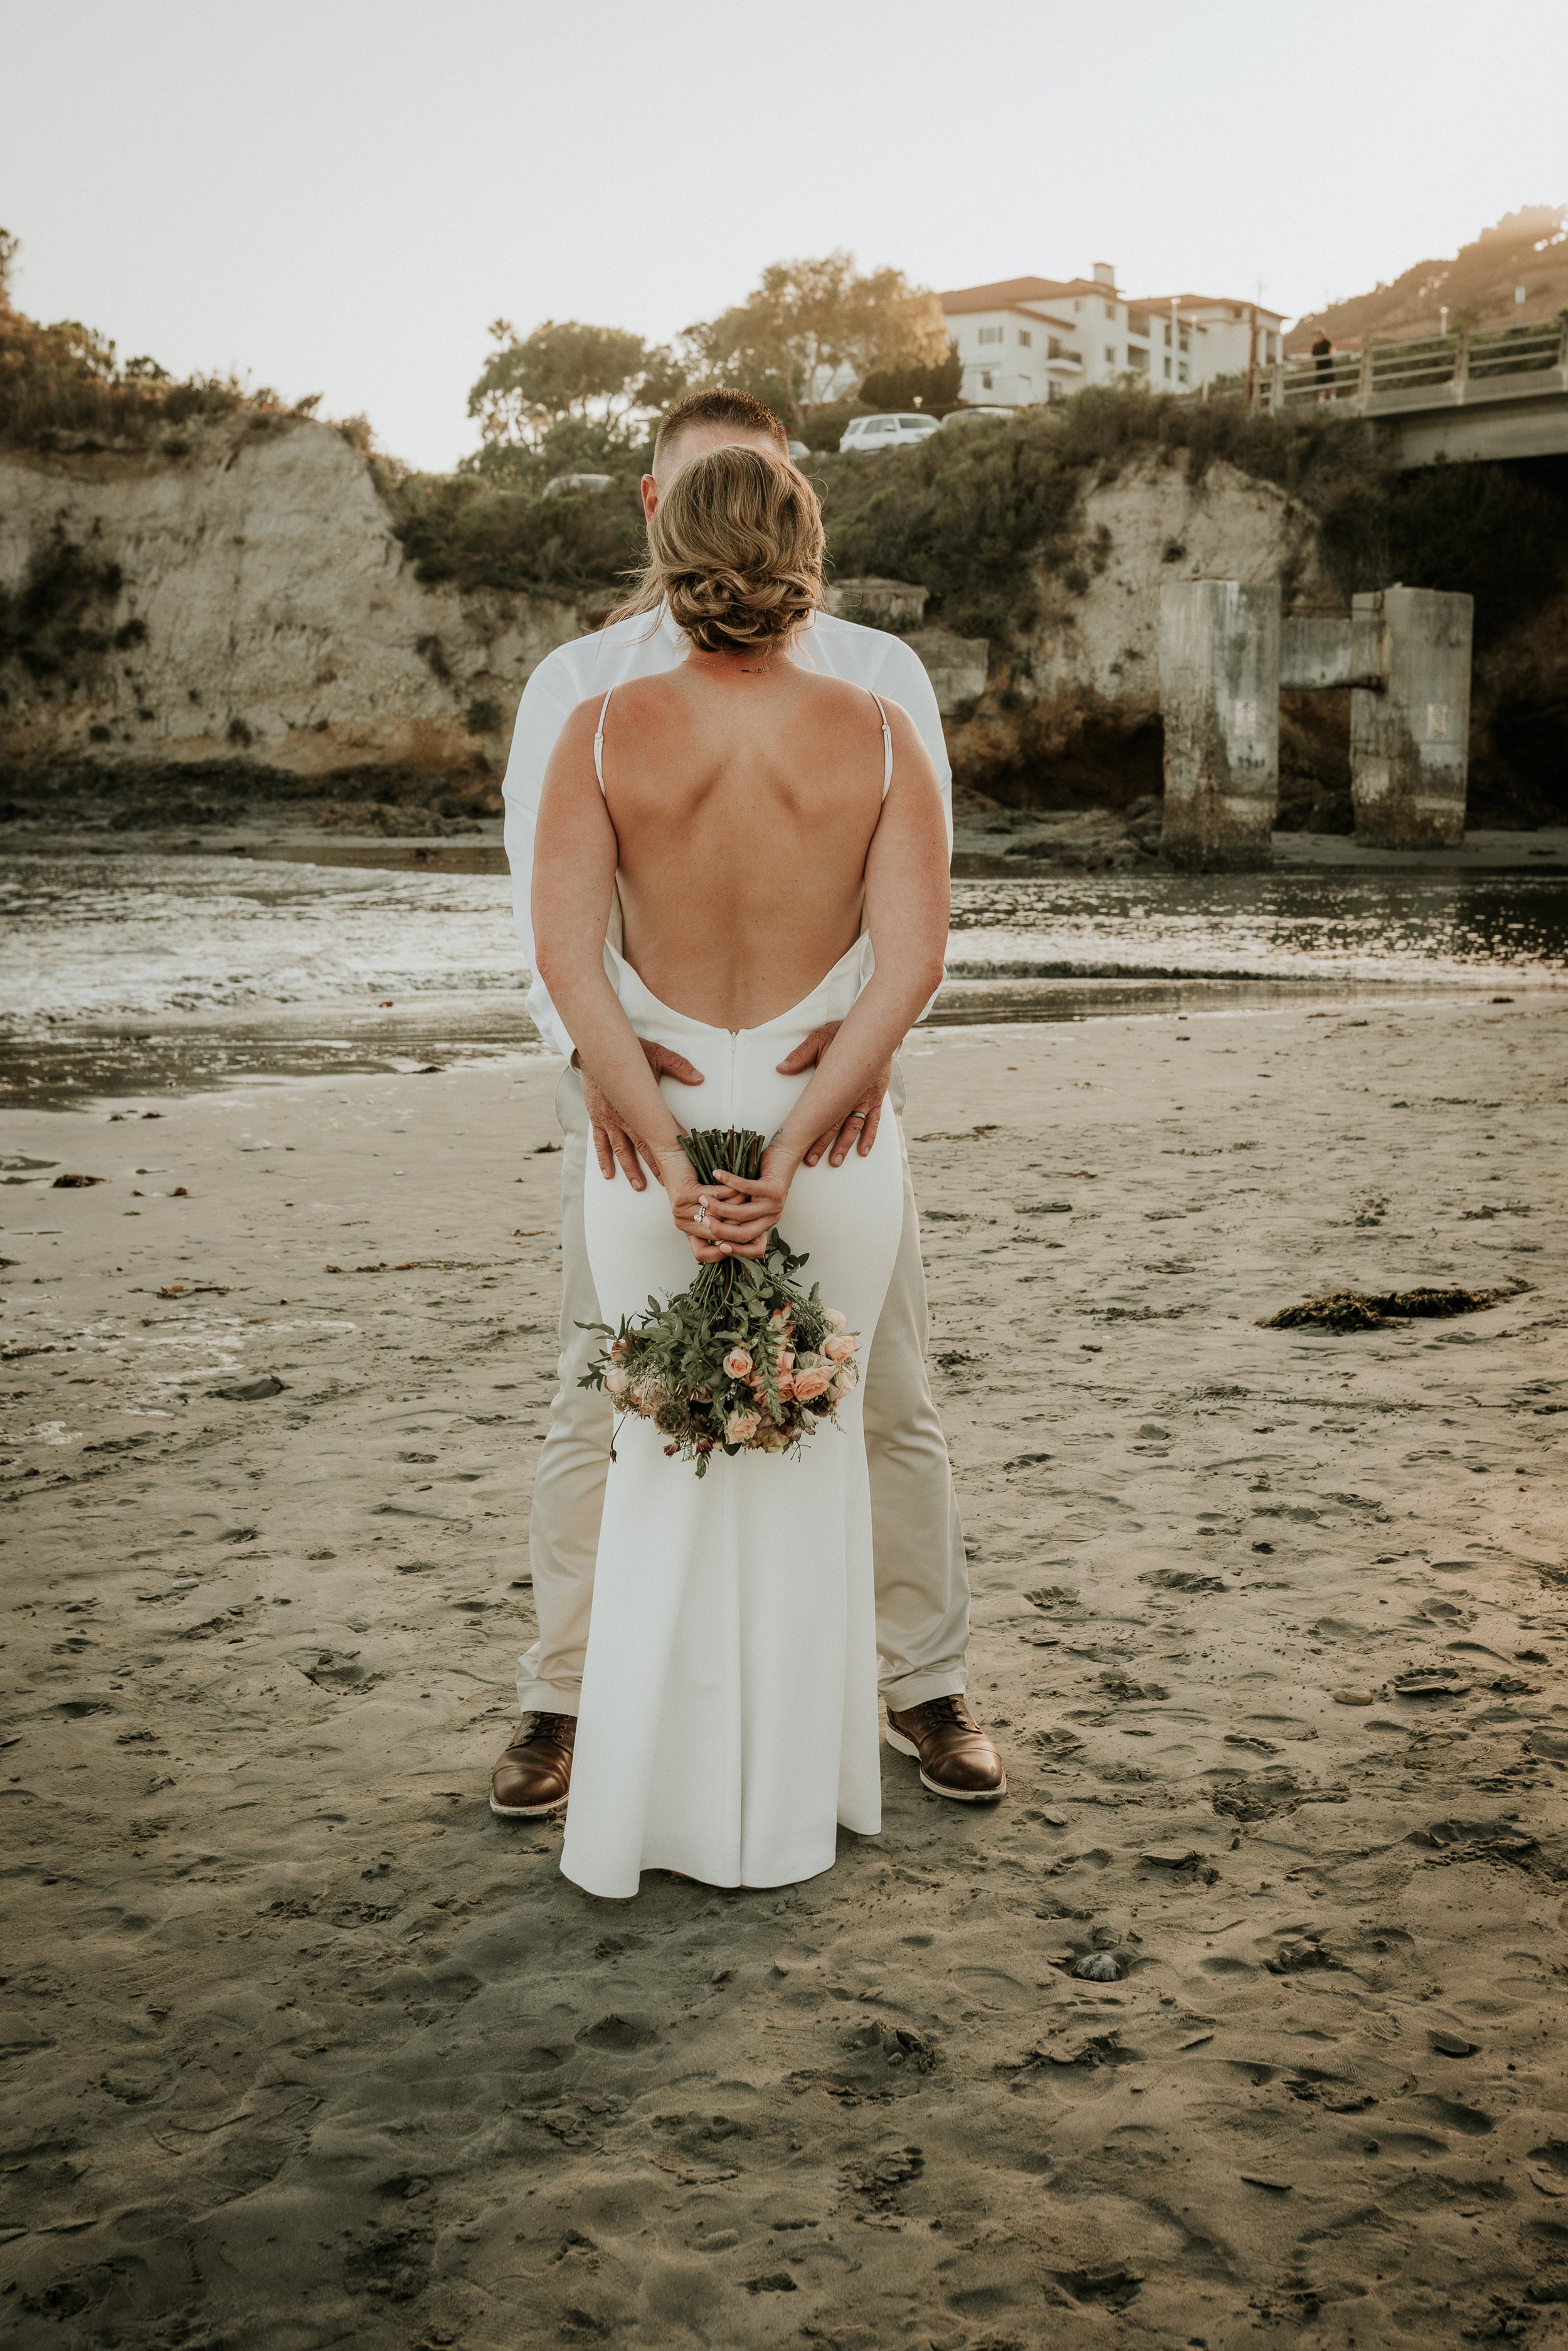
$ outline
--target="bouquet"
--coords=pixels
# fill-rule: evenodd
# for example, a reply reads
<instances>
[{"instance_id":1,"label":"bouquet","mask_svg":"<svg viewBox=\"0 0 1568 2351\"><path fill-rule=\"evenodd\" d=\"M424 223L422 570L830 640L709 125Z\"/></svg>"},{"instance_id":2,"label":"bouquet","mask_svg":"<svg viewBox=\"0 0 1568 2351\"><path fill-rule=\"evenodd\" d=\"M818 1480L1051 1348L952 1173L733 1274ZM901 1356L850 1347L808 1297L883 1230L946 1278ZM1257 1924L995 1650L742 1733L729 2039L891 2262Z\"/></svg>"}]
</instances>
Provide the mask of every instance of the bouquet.
<instances>
[{"instance_id":1,"label":"bouquet","mask_svg":"<svg viewBox=\"0 0 1568 2351\"><path fill-rule=\"evenodd\" d=\"M727 1258L704 1263L688 1289L663 1304L650 1295L646 1313L622 1320L617 1332L605 1322L579 1326L604 1332L608 1344L579 1384L603 1389L619 1413L631 1412L653 1422L667 1438L665 1454L695 1461L701 1479L715 1450L733 1456L748 1448L783 1454L835 1415L838 1405L856 1383L858 1334L848 1332L843 1312L822 1306L817 1285L807 1293L796 1276L808 1259L790 1250L775 1228L761 1259ZM715 1182L721 1169L753 1179L759 1172L764 1139L753 1131L706 1130L682 1136L682 1146L701 1181Z\"/></svg>"}]
</instances>

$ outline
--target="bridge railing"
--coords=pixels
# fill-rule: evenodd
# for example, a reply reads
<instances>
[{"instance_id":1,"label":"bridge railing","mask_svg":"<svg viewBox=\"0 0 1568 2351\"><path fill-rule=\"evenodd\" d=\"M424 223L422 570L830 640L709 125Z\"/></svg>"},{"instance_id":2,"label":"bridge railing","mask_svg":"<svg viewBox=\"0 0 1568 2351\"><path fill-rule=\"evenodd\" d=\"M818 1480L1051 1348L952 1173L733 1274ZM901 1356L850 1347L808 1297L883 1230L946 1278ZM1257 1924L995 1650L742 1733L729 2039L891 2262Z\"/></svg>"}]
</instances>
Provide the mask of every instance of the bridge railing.
<instances>
[{"instance_id":1,"label":"bridge railing","mask_svg":"<svg viewBox=\"0 0 1568 2351\"><path fill-rule=\"evenodd\" d=\"M1373 413L1379 406L1435 405L1494 396L1506 378L1558 373L1568 389L1568 322L1561 319L1541 324L1368 344L1358 350L1335 351L1317 358L1295 356L1257 372L1253 386L1253 404L1280 410L1320 402Z\"/></svg>"}]
</instances>

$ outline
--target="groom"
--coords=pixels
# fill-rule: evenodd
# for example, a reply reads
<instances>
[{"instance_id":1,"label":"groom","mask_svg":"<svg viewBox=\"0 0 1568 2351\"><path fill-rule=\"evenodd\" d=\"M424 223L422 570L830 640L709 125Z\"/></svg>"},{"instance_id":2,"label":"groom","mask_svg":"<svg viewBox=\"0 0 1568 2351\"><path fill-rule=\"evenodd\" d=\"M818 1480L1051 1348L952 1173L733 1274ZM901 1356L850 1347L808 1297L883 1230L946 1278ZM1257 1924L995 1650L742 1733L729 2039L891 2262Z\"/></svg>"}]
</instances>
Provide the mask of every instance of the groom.
<instances>
[{"instance_id":1,"label":"groom","mask_svg":"<svg viewBox=\"0 0 1568 2351\"><path fill-rule=\"evenodd\" d=\"M864 1426L872 1501L880 1680L892 1746L918 1760L921 1781L937 1794L972 1802L1003 1795L1006 1778L994 1744L976 1724L964 1698L969 1599L965 1551L944 1436L925 1370L926 1300L913 1189L905 1160L903 1238L865 1377ZM611 1103L580 1071L572 1043L536 976L527 1003L540 1034L570 1058L556 1095L563 1134L562 1299L558 1390L536 1477L529 1539L538 1640L518 1663L521 1724L493 1771L491 1809L508 1816L546 1814L567 1801L612 1431L612 1405L600 1391L578 1385L600 1342L585 1326L601 1319L584 1236L584 1179L647 1183L637 1144ZM530 893L536 820L546 767L564 722L577 705L622 682L676 667L686 647L665 612L638 614L555 650L529 675L517 715L506 780L506 844L513 882L515 920L526 957L533 963ZM802 665L868 686L902 704L915 723L949 799L950 774L934 691L915 653L895 636L820 613L790 652ZM648 517L683 464L716 447L742 444L788 455L785 433L770 411L746 393L719 389L685 398L664 418L642 494ZM895 1067L879 1079L835 1132L819 1138L807 1160L841 1166L852 1149L871 1150L886 1092L898 1110L904 1090ZM698 1085L704 1074L657 1044L643 1043L654 1075ZM812 1067L831 1043L837 1023L815 1031L779 1068L790 1075ZM587 1171L590 1139L600 1174Z\"/></svg>"}]
</instances>

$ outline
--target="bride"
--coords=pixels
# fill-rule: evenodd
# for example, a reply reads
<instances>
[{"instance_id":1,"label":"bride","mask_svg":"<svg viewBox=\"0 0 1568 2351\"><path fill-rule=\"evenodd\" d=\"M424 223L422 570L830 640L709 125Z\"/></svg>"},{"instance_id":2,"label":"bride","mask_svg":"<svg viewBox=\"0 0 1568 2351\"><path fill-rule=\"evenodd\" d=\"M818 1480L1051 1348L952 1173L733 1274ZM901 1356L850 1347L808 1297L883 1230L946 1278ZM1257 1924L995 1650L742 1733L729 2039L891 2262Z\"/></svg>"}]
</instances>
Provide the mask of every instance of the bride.
<instances>
[{"instance_id":1,"label":"bride","mask_svg":"<svg viewBox=\"0 0 1568 2351\"><path fill-rule=\"evenodd\" d=\"M539 810L532 893L537 967L589 1075L645 1144L664 1186L638 1193L622 1176L587 1187L585 1231L601 1313L611 1324L688 1285L697 1261L760 1255L777 1224L870 1354L904 1216L898 1127L886 1117L868 1155L806 1167L807 1148L850 1112L941 983L948 908L948 843L936 779L914 725L897 705L793 664L790 641L822 602L823 525L812 486L785 459L734 444L695 458L679 471L651 519L647 601L664 601L690 651L674 671L630 682L574 711L550 759ZM622 1425L606 1490L561 1866L591 1894L629 1897L649 1866L720 1886L781 1886L832 1866L838 1823L864 1835L881 1827L871 1517L859 1391L793 1455L714 1455L701 1481L646 1419ZM758 1179L701 1185L678 1144L683 1125L750 1128L770 1137ZM707 1073L701 1089L679 1088L682 1120L650 1071L641 1038L684 1054ZM786 1078L778 1068L812 1030L843 1023L813 1071Z\"/></svg>"}]
</instances>

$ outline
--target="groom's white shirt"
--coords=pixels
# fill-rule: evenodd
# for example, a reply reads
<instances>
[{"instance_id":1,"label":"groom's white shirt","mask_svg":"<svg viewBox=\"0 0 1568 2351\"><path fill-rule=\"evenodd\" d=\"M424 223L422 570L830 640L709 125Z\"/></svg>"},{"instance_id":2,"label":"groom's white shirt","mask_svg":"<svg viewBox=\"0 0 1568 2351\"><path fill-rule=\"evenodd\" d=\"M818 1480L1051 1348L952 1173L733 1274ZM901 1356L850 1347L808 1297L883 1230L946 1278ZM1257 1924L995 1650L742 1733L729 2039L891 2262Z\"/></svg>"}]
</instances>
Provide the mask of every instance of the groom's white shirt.
<instances>
[{"instance_id":1,"label":"groom's white shirt","mask_svg":"<svg viewBox=\"0 0 1568 2351\"><path fill-rule=\"evenodd\" d=\"M505 783L505 845L511 871L515 925L532 974L534 949L530 901L537 818L546 768L566 720L575 707L624 682L673 669L685 657L685 641L664 611L634 615L554 650L535 669L526 683L515 726ZM792 657L804 667L863 686L901 705L915 725L936 771L951 843L951 773L935 694L924 665L907 643L889 633L820 613L793 646ZM573 1046L545 988L535 972L526 1003L541 1037L569 1057Z\"/></svg>"}]
</instances>

